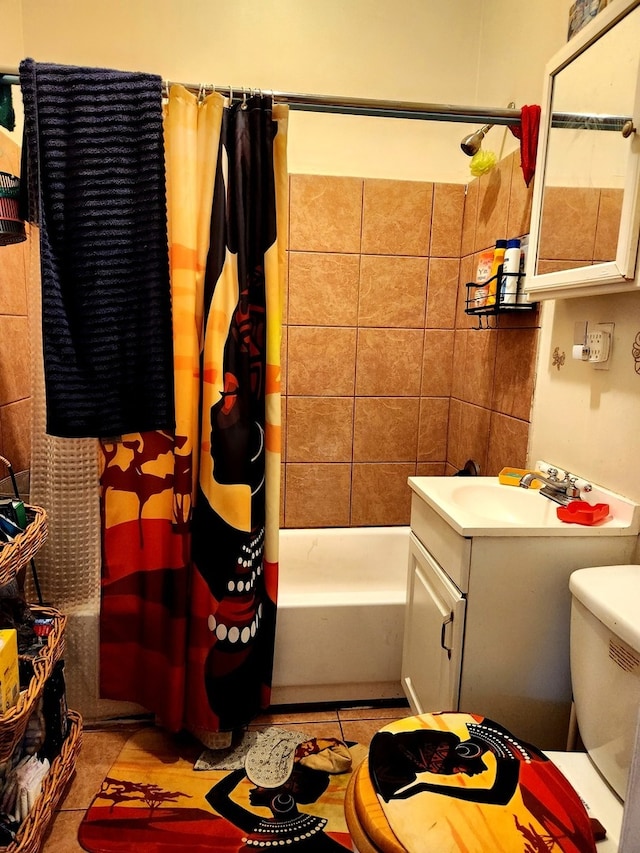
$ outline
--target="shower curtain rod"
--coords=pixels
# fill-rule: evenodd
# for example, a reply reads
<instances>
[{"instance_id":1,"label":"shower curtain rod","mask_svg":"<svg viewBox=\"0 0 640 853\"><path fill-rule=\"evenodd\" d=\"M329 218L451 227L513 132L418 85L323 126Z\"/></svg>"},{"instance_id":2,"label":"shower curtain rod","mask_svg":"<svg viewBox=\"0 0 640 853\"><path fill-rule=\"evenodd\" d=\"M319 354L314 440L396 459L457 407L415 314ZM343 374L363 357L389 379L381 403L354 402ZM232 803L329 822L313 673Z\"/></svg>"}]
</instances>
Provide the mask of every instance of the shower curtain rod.
<instances>
[{"instance_id":1,"label":"shower curtain rod","mask_svg":"<svg viewBox=\"0 0 640 853\"><path fill-rule=\"evenodd\" d=\"M520 120L520 110L445 105L374 99L360 99L337 96L314 95L270 90L183 82L179 84L194 93L215 91L226 97L236 97L249 96L252 92L270 95L276 102L288 104L292 110L415 119L517 125ZM19 85L18 69L0 69L0 83ZM173 85L176 81L166 81L165 86Z\"/></svg>"},{"instance_id":2,"label":"shower curtain rod","mask_svg":"<svg viewBox=\"0 0 640 853\"><path fill-rule=\"evenodd\" d=\"M412 119L515 126L520 123L521 113L519 109L460 106L389 100L365 99L337 96L317 95L228 86L215 86L211 84L181 83L188 90L197 94L208 91L215 91L226 97L242 97L257 93L268 94L277 102L288 104L292 110L326 113ZM562 114L553 115L552 126L606 130L620 130L628 117L608 115ZM18 69L0 69L0 83L19 85ZM165 86L173 85L175 81L166 81Z\"/></svg>"},{"instance_id":3,"label":"shower curtain rod","mask_svg":"<svg viewBox=\"0 0 640 853\"><path fill-rule=\"evenodd\" d=\"M318 95L278 91L216 86L214 90L228 97L242 97L256 92L271 95L276 102L288 104L292 110L326 113L369 116L458 122L487 123L506 125L517 125L520 121L520 110L448 105L389 100L355 98L329 95ZM199 93L204 88L200 84L182 83L190 92ZM205 90L214 88L208 85Z\"/></svg>"}]
</instances>

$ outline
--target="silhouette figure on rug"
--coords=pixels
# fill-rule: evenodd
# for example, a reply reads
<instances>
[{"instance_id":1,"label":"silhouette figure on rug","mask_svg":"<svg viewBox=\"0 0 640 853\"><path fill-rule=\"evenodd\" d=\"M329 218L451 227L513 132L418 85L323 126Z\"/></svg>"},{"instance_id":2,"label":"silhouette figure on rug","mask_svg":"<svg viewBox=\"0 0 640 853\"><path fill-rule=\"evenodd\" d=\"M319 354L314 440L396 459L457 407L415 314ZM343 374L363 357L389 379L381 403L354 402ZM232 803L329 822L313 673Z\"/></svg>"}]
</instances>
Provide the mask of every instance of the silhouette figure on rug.
<instances>
[{"instance_id":1,"label":"silhouette figure on rug","mask_svg":"<svg viewBox=\"0 0 640 853\"><path fill-rule=\"evenodd\" d=\"M205 798L216 812L245 833L241 850L248 851L266 847L286 846L297 851L313 851L319 853L344 853L346 848L324 831L329 820L299 810L298 806L316 802L328 788L331 774L347 772L351 769L351 757L346 745L336 739L314 739L299 744L295 749L292 762L284 760L277 763L287 767L288 774L275 786L259 784L259 773L252 778L251 768L252 762L248 754L245 769L232 771L212 787ZM231 799L231 794L247 777L254 785L248 796L252 806L270 809L272 816L268 818L244 808ZM254 767L260 763L253 761Z\"/></svg>"}]
</instances>

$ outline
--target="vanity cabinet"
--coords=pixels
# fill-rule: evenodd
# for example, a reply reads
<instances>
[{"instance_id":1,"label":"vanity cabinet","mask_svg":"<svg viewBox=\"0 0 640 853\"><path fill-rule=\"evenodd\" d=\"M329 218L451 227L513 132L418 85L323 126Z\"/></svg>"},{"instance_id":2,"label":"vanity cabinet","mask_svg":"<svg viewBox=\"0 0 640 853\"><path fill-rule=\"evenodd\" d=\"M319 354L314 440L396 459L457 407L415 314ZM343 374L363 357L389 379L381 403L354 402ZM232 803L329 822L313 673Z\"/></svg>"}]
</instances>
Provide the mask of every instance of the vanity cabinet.
<instances>
[{"instance_id":1,"label":"vanity cabinet","mask_svg":"<svg viewBox=\"0 0 640 853\"><path fill-rule=\"evenodd\" d=\"M458 699L466 599L416 537L411 533L410 543L408 595L407 595L409 619L406 623L402 673L403 687L412 707L419 713L435 708L445 710L457 708Z\"/></svg>"},{"instance_id":2,"label":"vanity cabinet","mask_svg":"<svg viewBox=\"0 0 640 853\"><path fill-rule=\"evenodd\" d=\"M519 535L493 529L478 530L471 536L462 535L416 492L412 500L407 606L403 650L402 685L414 714L458 710L484 715L508 727L516 736L543 749L566 749L571 701L569 654L570 595L569 576L576 568L631 562L636 536L573 535L569 536Z\"/></svg>"}]
</instances>

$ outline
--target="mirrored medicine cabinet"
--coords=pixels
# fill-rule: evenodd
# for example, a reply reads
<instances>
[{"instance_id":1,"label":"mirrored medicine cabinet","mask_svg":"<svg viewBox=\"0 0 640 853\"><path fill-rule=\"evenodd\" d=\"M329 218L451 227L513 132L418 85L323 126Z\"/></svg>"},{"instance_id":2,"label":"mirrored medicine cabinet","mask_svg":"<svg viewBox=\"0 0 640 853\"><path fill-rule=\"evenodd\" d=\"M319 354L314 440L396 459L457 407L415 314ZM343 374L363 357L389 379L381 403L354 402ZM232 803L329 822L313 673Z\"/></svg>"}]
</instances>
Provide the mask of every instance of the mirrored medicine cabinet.
<instances>
[{"instance_id":1,"label":"mirrored medicine cabinet","mask_svg":"<svg viewBox=\"0 0 640 853\"><path fill-rule=\"evenodd\" d=\"M574 36L547 65L532 208L531 245L527 260L526 291L531 301L631 291L640 287L639 266L637 262L640 214L640 0L610 0L610 4Z\"/></svg>"}]
</instances>

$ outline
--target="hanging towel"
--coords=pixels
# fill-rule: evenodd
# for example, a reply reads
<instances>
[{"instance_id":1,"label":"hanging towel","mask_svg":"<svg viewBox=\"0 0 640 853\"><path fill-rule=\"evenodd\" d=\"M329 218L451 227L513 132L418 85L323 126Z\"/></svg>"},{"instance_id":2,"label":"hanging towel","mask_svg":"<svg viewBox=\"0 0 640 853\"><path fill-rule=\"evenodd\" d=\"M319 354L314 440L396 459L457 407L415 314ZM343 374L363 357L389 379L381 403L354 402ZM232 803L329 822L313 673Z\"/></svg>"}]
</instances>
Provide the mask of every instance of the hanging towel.
<instances>
[{"instance_id":1,"label":"hanging towel","mask_svg":"<svg viewBox=\"0 0 640 853\"><path fill-rule=\"evenodd\" d=\"M20 79L25 109L25 144L29 183L29 219L40 226L43 347L48 434L66 437L111 437L133 432L174 429L173 362L162 118L162 81L155 75L37 63L28 58L20 64Z\"/></svg>"},{"instance_id":2,"label":"hanging towel","mask_svg":"<svg viewBox=\"0 0 640 853\"><path fill-rule=\"evenodd\" d=\"M521 120L519 125L509 127L514 136L520 140L521 164L524 180L528 188L535 172L541 109L539 105L526 105L521 108Z\"/></svg>"}]
</instances>

